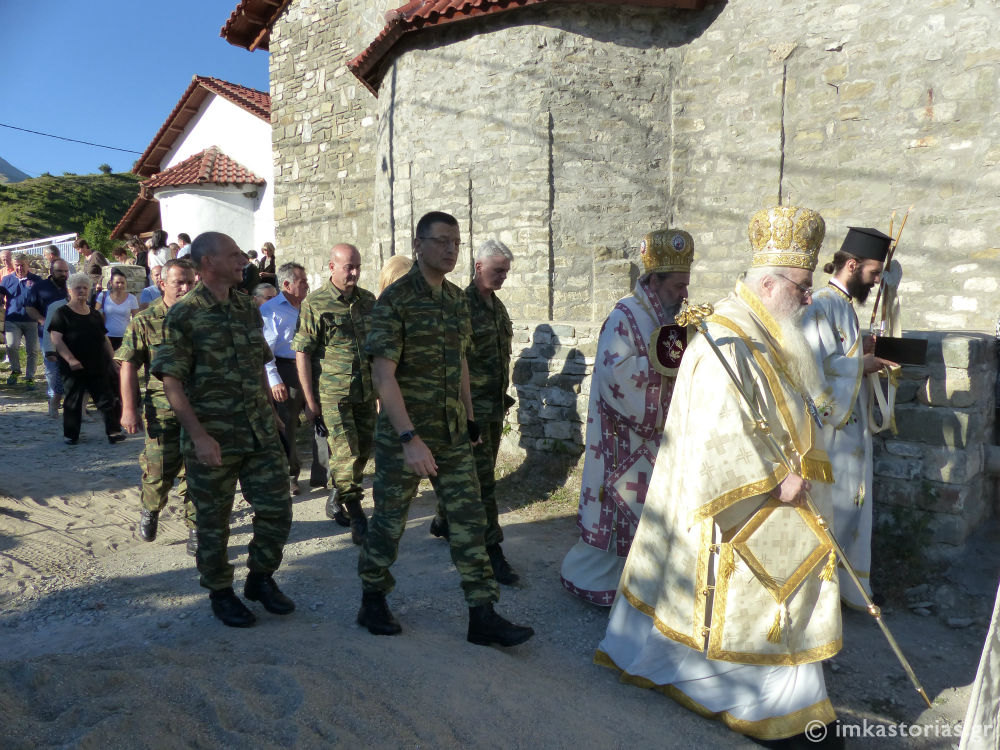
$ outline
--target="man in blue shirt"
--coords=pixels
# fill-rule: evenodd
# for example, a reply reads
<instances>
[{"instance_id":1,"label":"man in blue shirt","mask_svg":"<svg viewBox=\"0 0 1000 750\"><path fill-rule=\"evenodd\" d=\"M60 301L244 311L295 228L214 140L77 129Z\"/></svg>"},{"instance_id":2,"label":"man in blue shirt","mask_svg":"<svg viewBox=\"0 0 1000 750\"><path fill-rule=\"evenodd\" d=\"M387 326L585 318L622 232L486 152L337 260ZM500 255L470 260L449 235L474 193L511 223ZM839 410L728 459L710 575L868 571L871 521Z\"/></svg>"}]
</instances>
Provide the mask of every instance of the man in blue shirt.
<instances>
[{"instance_id":1,"label":"man in blue shirt","mask_svg":"<svg viewBox=\"0 0 1000 750\"><path fill-rule=\"evenodd\" d=\"M69 273L69 263L56 257L51 263L49 278L33 286L28 293L25 310L28 316L43 328L47 312L52 303L67 298L67 281ZM45 357L43 352L43 364L47 386L50 416L55 416L59 409L64 391L57 360Z\"/></svg>"},{"instance_id":2,"label":"man in blue shirt","mask_svg":"<svg viewBox=\"0 0 1000 750\"><path fill-rule=\"evenodd\" d=\"M37 323L30 318L26 311L26 304L29 293L35 285L43 281L39 276L28 271L28 255L21 253L14 257L14 271L3 278L0 284L0 295L4 298L6 307L5 334L8 360L11 367L11 374L7 381L7 385L15 385L21 374L21 367L19 355L21 340L24 340L27 355L25 388L33 391L39 344L39 332Z\"/></svg>"},{"instance_id":3,"label":"man in blue shirt","mask_svg":"<svg viewBox=\"0 0 1000 750\"><path fill-rule=\"evenodd\" d=\"M161 280L162 266L155 266L148 271L153 284L146 287L141 291L139 299L139 312L145 309L151 304L161 297L161 291L159 285Z\"/></svg>"},{"instance_id":4,"label":"man in blue shirt","mask_svg":"<svg viewBox=\"0 0 1000 750\"><path fill-rule=\"evenodd\" d=\"M297 424L305 402L300 385L295 363L295 353L290 346L295 333L301 304L308 293L309 287L304 266L290 261L277 269L276 281L281 290L277 295L260 306L264 336L274 356L273 360L265 365L269 386L280 418L284 424L286 449L289 467L289 485L291 494L298 495L300 491L298 480L300 465L295 437Z\"/></svg>"}]
</instances>

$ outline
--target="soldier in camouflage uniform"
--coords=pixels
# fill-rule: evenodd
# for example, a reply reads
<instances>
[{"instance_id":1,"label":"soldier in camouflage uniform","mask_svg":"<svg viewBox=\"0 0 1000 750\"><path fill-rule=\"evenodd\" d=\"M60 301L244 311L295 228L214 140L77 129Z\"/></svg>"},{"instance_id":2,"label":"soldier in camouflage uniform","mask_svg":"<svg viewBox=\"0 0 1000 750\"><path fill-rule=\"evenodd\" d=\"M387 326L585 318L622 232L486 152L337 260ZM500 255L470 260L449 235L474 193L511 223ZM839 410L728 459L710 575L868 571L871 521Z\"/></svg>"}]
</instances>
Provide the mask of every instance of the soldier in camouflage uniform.
<instances>
[{"instance_id":1,"label":"soldier in camouflage uniform","mask_svg":"<svg viewBox=\"0 0 1000 750\"><path fill-rule=\"evenodd\" d=\"M163 338L164 322L168 309L194 286L195 270L190 261L171 259L163 266L159 286L163 295L130 320L115 358L121 363L122 428L131 435L143 428L138 412L138 391L140 376L144 393L143 408L146 426L145 449L139 460L142 471L141 507L138 533L143 541L152 541L156 538L159 513L166 505L174 480L178 479L178 490L183 500L186 524L189 530L188 553L194 556L197 546L194 504L188 499L180 437L181 427L168 402L160 379L149 377L149 365Z\"/></svg>"},{"instance_id":2,"label":"soldier in camouflage uniform","mask_svg":"<svg viewBox=\"0 0 1000 750\"><path fill-rule=\"evenodd\" d=\"M348 244L338 244L331 250L329 283L306 297L301 306L296 333L291 346L296 353L296 365L305 400L305 415L312 422L321 416L328 430L329 470L332 488L325 511L330 518L335 518L342 503L349 517L353 543L362 544L367 528L367 521L361 506L363 471L371 455L376 414L375 397L368 358L362 351L375 298L372 293L357 286L361 265L361 257L358 249Z\"/></svg>"},{"instance_id":3,"label":"soldier in camouflage uniform","mask_svg":"<svg viewBox=\"0 0 1000 750\"><path fill-rule=\"evenodd\" d=\"M473 450L483 505L486 513L485 544L496 579L507 586L517 583L519 577L505 558L501 546L503 535L498 516L498 508L495 496L495 469L505 413L514 402L508 394L512 335L512 324L505 306L495 293L501 288L509 271L513 255L506 246L495 240L488 240L477 250L474 278L465 291L470 311L472 332L472 345L468 361L471 396L476 420L481 429L482 441ZM430 530L433 535L447 538L449 534L448 520L443 505L440 500Z\"/></svg>"},{"instance_id":4,"label":"soldier in camouflage uniform","mask_svg":"<svg viewBox=\"0 0 1000 750\"><path fill-rule=\"evenodd\" d=\"M511 624L492 609L500 595L483 541L487 518L479 494L471 443L479 443L479 429L474 419L466 360L471 336L467 299L460 289L444 278L456 265L461 243L457 220L438 211L424 216L418 223L413 246L418 260L409 273L388 287L379 298L372 315L366 350L372 358L373 379L381 404L375 450L374 514L359 558L359 573L363 588L362 605L357 620L373 634L392 635L402 631L384 599L395 583L389 569L395 559L411 502L422 478L428 477L443 504L450 524L450 549L471 612L467 639L476 644L512 646L531 638L533 629Z\"/></svg>"},{"instance_id":5,"label":"soldier in camouflage uniform","mask_svg":"<svg viewBox=\"0 0 1000 750\"><path fill-rule=\"evenodd\" d=\"M292 518L292 505L287 477L288 465L278 435L278 421L266 383L264 364L272 355L262 333L262 317L250 298L233 290L242 279L243 255L233 239L221 233L205 232L193 241L191 257L203 280L167 312L163 344L156 350L150 370L163 380L165 393L181 425L189 494L196 508L198 541L197 564L203 586L209 589L213 613L226 625L243 628L253 624L255 616L232 591L234 569L227 558L230 519L237 479L254 513L244 596L276 614L292 613L295 604L279 590L271 575L280 565Z\"/></svg>"}]
</instances>

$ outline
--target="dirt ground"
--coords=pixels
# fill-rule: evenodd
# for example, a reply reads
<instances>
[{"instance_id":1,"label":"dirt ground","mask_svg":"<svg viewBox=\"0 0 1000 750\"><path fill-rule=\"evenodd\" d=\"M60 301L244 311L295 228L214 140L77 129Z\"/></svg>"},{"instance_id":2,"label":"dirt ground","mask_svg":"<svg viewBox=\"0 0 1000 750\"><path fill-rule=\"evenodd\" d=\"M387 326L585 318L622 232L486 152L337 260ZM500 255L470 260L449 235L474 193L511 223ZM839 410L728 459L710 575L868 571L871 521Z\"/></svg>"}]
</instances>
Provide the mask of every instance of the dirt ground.
<instances>
[{"instance_id":1,"label":"dirt ground","mask_svg":"<svg viewBox=\"0 0 1000 750\"><path fill-rule=\"evenodd\" d=\"M185 545L186 534L176 501L162 514L158 540L147 544L136 539L140 438L108 446L98 421L86 422L79 446L63 446L60 421L47 418L43 401L16 388L0 389L0 720L0 748L224 748L373 746L418 748L755 747L718 724L691 714L659 693L621 684L614 672L591 664L594 648L603 636L607 613L569 596L559 584L560 560L576 539L574 485L579 479L546 466L519 467L498 483L504 506L505 552L524 580L518 588L504 587L498 610L512 620L533 625L538 635L523 646L508 650L478 647L465 642L467 613L446 545L426 532L434 507L429 487L414 504L394 572L398 585L388 601L405 629L401 637L373 637L354 623L360 598L356 551L346 531L324 518L325 491L315 490L297 497L292 533L277 581L298 604L296 613L280 619L254 605L258 624L248 630L228 629L213 618ZM922 726L920 738L849 740L848 747L957 748L954 726L962 720L992 607L1000 565L999 533L993 526L983 529L962 558L886 608L886 620L935 704L929 711L919 699L868 614L844 613L844 650L825 667L830 696L844 725L884 733L900 722ZM244 503L237 502L231 545L241 591L250 518Z\"/></svg>"}]
</instances>

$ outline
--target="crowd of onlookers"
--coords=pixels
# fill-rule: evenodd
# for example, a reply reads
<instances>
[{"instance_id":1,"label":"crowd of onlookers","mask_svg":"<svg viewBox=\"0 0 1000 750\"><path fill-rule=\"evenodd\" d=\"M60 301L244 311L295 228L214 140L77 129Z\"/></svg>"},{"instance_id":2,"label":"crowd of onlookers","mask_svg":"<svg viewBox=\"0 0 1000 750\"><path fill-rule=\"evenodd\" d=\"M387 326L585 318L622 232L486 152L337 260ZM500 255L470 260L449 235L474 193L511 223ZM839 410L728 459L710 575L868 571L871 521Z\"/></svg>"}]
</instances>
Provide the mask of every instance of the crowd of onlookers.
<instances>
[{"instance_id":1,"label":"crowd of onlookers","mask_svg":"<svg viewBox=\"0 0 1000 750\"><path fill-rule=\"evenodd\" d=\"M130 319L161 296L161 268L171 259L190 256L191 238L180 232L172 243L164 230L155 230L146 241L133 236L112 250L110 260L82 238L73 243L80 257L75 267L62 258L58 246L49 244L39 256L0 250L0 322L4 331L5 359L9 371L5 381L8 386L23 384L26 391L35 391L40 361L46 382L49 415L55 419L62 410L66 443L75 444L79 438L85 392L90 394L94 407L103 414L109 442L124 440L120 425L121 405L114 353L119 348ZM247 260L239 290L253 296L258 306L277 294L275 246L267 241L260 250L245 254ZM146 273L130 272L125 266L141 266ZM135 289L136 278L142 279L142 289Z\"/></svg>"}]
</instances>

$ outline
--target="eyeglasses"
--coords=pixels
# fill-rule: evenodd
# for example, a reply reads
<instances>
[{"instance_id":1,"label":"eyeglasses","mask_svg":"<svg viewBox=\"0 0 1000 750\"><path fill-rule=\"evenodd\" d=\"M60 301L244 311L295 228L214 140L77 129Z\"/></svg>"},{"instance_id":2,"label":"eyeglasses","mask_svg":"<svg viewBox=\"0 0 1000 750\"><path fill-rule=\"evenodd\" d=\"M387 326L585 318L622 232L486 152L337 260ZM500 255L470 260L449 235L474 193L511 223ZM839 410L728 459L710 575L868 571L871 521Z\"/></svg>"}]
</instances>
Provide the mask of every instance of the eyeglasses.
<instances>
[{"instance_id":1,"label":"eyeglasses","mask_svg":"<svg viewBox=\"0 0 1000 750\"><path fill-rule=\"evenodd\" d=\"M419 240L424 241L431 241L438 245L450 245L456 247L461 247L461 240L444 237L427 236L425 237L418 237Z\"/></svg>"},{"instance_id":2,"label":"eyeglasses","mask_svg":"<svg viewBox=\"0 0 1000 750\"><path fill-rule=\"evenodd\" d=\"M773 275L783 279L797 288L797 290L801 293L803 297L807 297L813 295L813 289L811 288L795 282L791 279L779 273L773 273Z\"/></svg>"}]
</instances>

